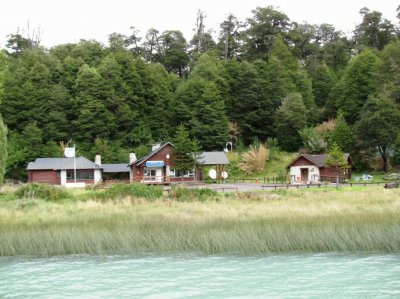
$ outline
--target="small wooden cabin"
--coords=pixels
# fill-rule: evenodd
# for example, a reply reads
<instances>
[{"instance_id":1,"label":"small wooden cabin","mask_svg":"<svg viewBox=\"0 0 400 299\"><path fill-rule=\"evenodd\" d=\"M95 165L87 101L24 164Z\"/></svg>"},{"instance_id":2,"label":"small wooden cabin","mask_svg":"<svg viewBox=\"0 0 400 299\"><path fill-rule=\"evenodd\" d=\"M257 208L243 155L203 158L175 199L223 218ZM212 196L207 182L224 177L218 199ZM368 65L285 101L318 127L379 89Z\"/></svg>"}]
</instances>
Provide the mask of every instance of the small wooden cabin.
<instances>
[{"instance_id":1,"label":"small wooden cabin","mask_svg":"<svg viewBox=\"0 0 400 299\"><path fill-rule=\"evenodd\" d=\"M145 156L137 160L130 161L130 182L139 182L149 184L168 184L171 182L181 181L188 182L193 182L196 180L195 175L195 171L180 172L174 169L174 164L172 160L173 146L169 141L163 144L157 143L152 146L152 151Z\"/></svg>"},{"instance_id":2,"label":"small wooden cabin","mask_svg":"<svg viewBox=\"0 0 400 299\"><path fill-rule=\"evenodd\" d=\"M321 155L301 154L292 163L288 165L290 180L291 183L313 183L323 181L335 181L337 173L336 172L336 168L326 165L326 161L330 155L325 154ZM353 163L351 158L349 154L345 152L344 159L348 162L349 168L341 169L340 172L340 179L351 179L351 168Z\"/></svg>"}]
</instances>

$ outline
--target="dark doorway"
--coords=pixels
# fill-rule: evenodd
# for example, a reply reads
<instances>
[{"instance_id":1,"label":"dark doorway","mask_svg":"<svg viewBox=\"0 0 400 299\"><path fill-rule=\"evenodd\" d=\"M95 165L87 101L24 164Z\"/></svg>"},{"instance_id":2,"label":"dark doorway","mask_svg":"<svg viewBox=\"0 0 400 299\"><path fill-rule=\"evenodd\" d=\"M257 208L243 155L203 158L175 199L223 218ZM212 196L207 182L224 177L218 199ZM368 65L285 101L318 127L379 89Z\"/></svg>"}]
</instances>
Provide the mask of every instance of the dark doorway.
<instances>
[{"instance_id":1,"label":"dark doorway","mask_svg":"<svg viewBox=\"0 0 400 299\"><path fill-rule=\"evenodd\" d=\"M308 180L308 170L309 172L308 168L301 168L301 181L303 182L307 182Z\"/></svg>"}]
</instances>

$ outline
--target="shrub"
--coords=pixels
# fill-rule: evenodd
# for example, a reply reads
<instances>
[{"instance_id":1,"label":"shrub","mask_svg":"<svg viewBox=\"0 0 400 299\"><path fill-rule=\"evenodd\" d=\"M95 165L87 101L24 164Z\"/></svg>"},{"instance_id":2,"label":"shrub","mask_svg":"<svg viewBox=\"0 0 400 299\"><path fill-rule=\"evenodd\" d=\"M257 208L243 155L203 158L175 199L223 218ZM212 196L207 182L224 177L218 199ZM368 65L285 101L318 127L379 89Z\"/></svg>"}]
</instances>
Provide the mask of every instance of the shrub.
<instances>
[{"instance_id":1,"label":"shrub","mask_svg":"<svg viewBox=\"0 0 400 299\"><path fill-rule=\"evenodd\" d=\"M170 198L176 199L178 201L205 201L209 199L216 199L219 195L217 191L208 188L194 189L192 189L179 187L177 188L173 188L170 193Z\"/></svg>"},{"instance_id":2,"label":"shrub","mask_svg":"<svg viewBox=\"0 0 400 299\"><path fill-rule=\"evenodd\" d=\"M151 186L140 184L117 184L112 186L107 190L105 192L97 193L96 197L103 200L115 199L129 197L142 198L152 200L150 199L155 199L159 198L163 196L163 192L161 187L155 186Z\"/></svg>"},{"instance_id":3,"label":"shrub","mask_svg":"<svg viewBox=\"0 0 400 299\"><path fill-rule=\"evenodd\" d=\"M265 164L268 157L269 152L265 145L263 144L259 144L258 148L251 146L250 145L250 150L242 155L242 159L243 161L244 162L240 163L240 168L248 174L254 173L257 172L259 173L264 170Z\"/></svg>"},{"instance_id":4,"label":"shrub","mask_svg":"<svg viewBox=\"0 0 400 299\"><path fill-rule=\"evenodd\" d=\"M65 199L69 197L69 193L60 188L54 186L44 185L45 184L31 183L33 184L28 184L21 187L17 189L14 193L15 197L20 199L24 198L33 199L33 198L46 200L47 201L57 201Z\"/></svg>"}]
</instances>

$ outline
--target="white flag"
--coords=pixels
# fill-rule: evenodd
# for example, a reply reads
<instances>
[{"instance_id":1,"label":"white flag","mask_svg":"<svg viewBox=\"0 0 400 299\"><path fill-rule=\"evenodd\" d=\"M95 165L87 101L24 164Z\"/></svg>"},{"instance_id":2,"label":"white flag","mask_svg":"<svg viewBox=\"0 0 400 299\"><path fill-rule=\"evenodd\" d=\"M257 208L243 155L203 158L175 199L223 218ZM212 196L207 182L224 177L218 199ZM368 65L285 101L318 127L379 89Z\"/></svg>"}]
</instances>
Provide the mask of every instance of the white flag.
<instances>
[{"instance_id":1,"label":"white flag","mask_svg":"<svg viewBox=\"0 0 400 299\"><path fill-rule=\"evenodd\" d=\"M75 157L75 147L67 147L66 149L65 147L64 153L65 157L72 158L70 157Z\"/></svg>"}]
</instances>

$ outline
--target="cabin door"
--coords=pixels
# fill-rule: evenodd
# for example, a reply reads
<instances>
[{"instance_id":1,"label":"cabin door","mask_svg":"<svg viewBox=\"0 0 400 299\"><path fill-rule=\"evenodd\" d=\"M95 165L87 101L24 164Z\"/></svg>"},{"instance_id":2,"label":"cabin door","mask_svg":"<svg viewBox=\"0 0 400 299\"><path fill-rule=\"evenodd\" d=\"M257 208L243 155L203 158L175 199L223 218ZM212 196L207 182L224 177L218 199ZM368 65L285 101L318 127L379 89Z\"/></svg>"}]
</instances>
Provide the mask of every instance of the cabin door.
<instances>
[{"instance_id":1,"label":"cabin door","mask_svg":"<svg viewBox=\"0 0 400 299\"><path fill-rule=\"evenodd\" d=\"M307 182L308 180L308 170L309 172L308 168L301 168L301 181L303 182Z\"/></svg>"}]
</instances>

